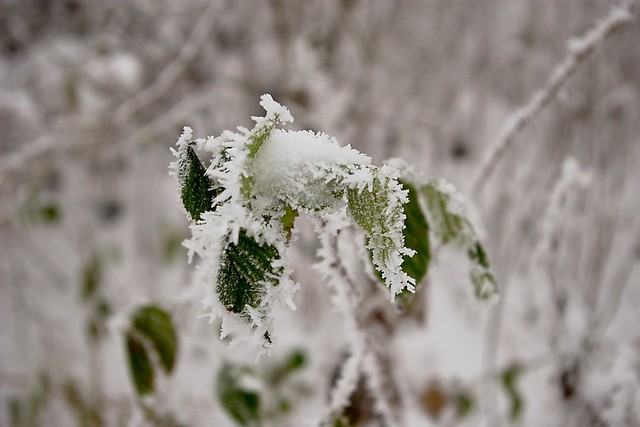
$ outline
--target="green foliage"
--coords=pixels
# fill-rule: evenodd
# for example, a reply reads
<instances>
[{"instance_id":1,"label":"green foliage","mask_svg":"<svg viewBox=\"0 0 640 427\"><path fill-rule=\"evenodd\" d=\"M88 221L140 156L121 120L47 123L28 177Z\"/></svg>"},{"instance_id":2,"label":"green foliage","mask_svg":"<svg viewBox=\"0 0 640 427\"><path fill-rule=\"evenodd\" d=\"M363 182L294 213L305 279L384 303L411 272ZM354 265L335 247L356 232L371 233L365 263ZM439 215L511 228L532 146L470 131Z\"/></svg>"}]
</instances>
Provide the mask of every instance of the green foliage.
<instances>
[{"instance_id":1,"label":"green foliage","mask_svg":"<svg viewBox=\"0 0 640 427\"><path fill-rule=\"evenodd\" d=\"M519 391L517 383L520 377L521 371L520 367L515 364L505 370L502 374L502 384L510 403L509 417L511 421L516 421L521 416L523 408L524 402L522 393Z\"/></svg>"},{"instance_id":2,"label":"green foliage","mask_svg":"<svg viewBox=\"0 0 640 427\"><path fill-rule=\"evenodd\" d=\"M126 345L130 369L135 388L137 392L140 396L154 392L154 373L150 358L144 345L132 332L126 334Z\"/></svg>"},{"instance_id":3,"label":"green foliage","mask_svg":"<svg viewBox=\"0 0 640 427\"><path fill-rule=\"evenodd\" d=\"M408 190L409 201L404 205L405 223L404 235L405 241L405 245L416 252L413 257L405 256L403 260L402 268L409 276L415 279L417 284L423 279L427 272L431 254L430 251L429 228L426 218L420 206L417 192L414 186L407 182L401 182L404 189Z\"/></svg>"},{"instance_id":4,"label":"green foliage","mask_svg":"<svg viewBox=\"0 0 640 427\"><path fill-rule=\"evenodd\" d=\"M463 391L455 396L456 416L459 418L464 418L469 415L474 408L475 404L475 400L471 394Z\"/></svg>"},{"instance_id":5,"label":"green foliage","mask_svg":"<svg viewBox=\"0 0 640 427\"><path fill-rule=\"evenodd\" d=\"M473 286L477 297L482 299L486 299L497 293L497 282L490 268L488 260L484 249L480 243L477 241L468 249L468 256L472 263L470 274Z\"/></svg>"},{"instance_id":6,"label":"green foliage","mask_svg":"<svg viewBox=\"0 0 640 427\"><path fill-rule=\"evenodd\" d=\"M55 203L48 203L41 206L39 210L38 217L45 223L50 224L54 224L59 222L61 217L61 211L59 206Z\"/></svg>"},{"instance_id":7,"label":"green foliage","mask_svg":"<svg viewBox=\"0 0 640 427\"><path fill-rule=\"evenodd\" d=\"M160 308L156 306L146 306L138 310L134 317L132 324L132 330L139 334L148 340L158 355L162 366L167 373L171 372L174 366L176 357L178 343L175 331L171 321L170 315Z\"/></svg>"},{"instance_id":8,"label":"green foliage","mask_svg":"<svg viewBox=\"0 0 640 427\"><path fill-rule=\"evenodd\" d=\"M442 191L436 183L429 183L421 188L426 201L433 227L433 232L436 236L443 244L454 243L460 246L466 246L469 235L472 232L470 224L467 219L451 209L451 196Z\"/></svg>"},{"instance_id":9,"label":"green foliage","mask_svg":"<svg viewBox=\"0 0 640 427\"><path fill-rule=\"evenodd\" d=\"M421 191L426 200L426 204L432 227L432 232L443 245L452 244L465 252L471 264L469 275L476 297L483 299L488 299L497 294L498 290L497 282L491 270L486 252L479 240L469 220L460 212L461 208L453 198L451 193L442 188L441 183L431 182L421 187Z\"/></svg>"},{"instance_id":10,"label":"green foliage","mask_svg":"<svg viewBox=\"0 0 640 427\"><path fill-rule=\"evenodd\" d=\"M272 364L265 364L258 369L251 366L227 362L221 367L216 380L216 395L221 405L229 415L239 426L258 426L268 421L276 421L291 410L295 400L301 396L304 389L300 384L295 382L294 374L303 368L306 364L306 356L301 350L294 350L284 359ZM256 388L247 388L248 383L256 385Z\"/></svg>"},{"instance_id":11,"label":"green foliage","mask_svg":"<svg viewBox=\"0 0 640 427\"><path fill-rule=\"evenodd\" d=\"M354 188L347 189L347 204L349 213L355 222L364 230L367 241L367 247L372 251L374 266L379 270L381 265L386 264L398 246L393 238L390 225L398 222L402 214L402 205L393 203L390 199L389 190L380 177L376 176L373 180L371 188L366 188L361 191Z\"/></svg>"},{"instance_id":12,"label":"green foliage","mask_svg":"<svg viewBox=\"0 0 640 427\"><path fill-rule=\"evenodd\" d=\"M216 289L221 303L230 311L237 313L241 313L246 305L257 307L260 302L264 283L268 282L277 283L273 275L278 273L272 268L272 262L278 258L278 251L272 246L259 243L241 230L237 244L229 243L223 255Z\"/></svg>"},{"instance_id":13,"label":"green foliage","mask_svg":"<svg viewBox=\"0 0 640 427\"><path fill-rule=\"evenodd\" d=\"M154 381L155 371L148 350L152 349L155 352L160 365L167 374L172 372L175 363L178 346L178 340L169 314L157 306L150 305L142 307L134 314L129 331L126 335L126 344L131 374L137 393L141 395L152 393L154 389L155 379Z\"/></svg>"},{"instance_id":14,"label":"green foliage","mask_svg":"<svg viewBox=\"0 0 640 427\"><path fill-rule=\"evenodd\" d=\"M243 374L247 373L246 369L241 369L230 364L225 364L220 370L217 381L217 392L218 398L221 404L234 421L243 426L258 425L260 420L260 407L261 401L260 396L257 392L243 388L240 382Z\"/></svg>"},{"instance_id":15,"label":"green foliage","mask_svg":"<svg viewBox=\"0 0 640 427\"><path fill-rule=\"evenodd\" d=\"M193 220L200 221L202 213L212 210L212 203L217 194L213 187L214 183L206 174L206 169L191 146L187 146L180 160L178 175L179 175L182 181L181 196L183 205Z\"/></svg>"}]
</instances>

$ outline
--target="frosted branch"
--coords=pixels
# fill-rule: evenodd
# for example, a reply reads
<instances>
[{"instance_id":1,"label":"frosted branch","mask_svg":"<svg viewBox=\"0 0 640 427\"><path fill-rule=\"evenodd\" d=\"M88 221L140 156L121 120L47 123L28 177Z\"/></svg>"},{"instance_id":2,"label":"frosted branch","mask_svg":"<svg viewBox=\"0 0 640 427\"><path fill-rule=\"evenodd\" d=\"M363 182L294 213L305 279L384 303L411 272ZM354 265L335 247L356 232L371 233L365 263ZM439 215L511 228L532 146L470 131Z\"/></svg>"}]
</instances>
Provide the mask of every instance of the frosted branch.
<instances>
[{"instance_id":1,"label":"frosted branch","mask_svg":"<svg viewBox=\"0 0 640 427\"><path fill-rule=\"evenodd\" d=\"M150 85L134 97L123 103L114 113L114 123L121 124L134 114L152 103L165 93L180 76L187 67L195 58L198 53L207 40L210 33L216 20L216 14L218 11L218 4L212 1L203 13L199 21L194 27L193 31L174 59ZM223 5L221 9L225 9L226 5Z\"/></svg>"},{"instance_id":2,"label":"frosted branch","mask_svg":"<svg viewBox=\"0 0 640 427\"><path fill-rule=\"evenodd\" d=\"M632 20L633 3L627 3L623 6L613 8L607 17L599 22L580 38L568 41L568 55L552 72L544 88L533 94L529 101L515 112L507 121L497 138L491 145L471 184L471 193L476 193L480 191L500 161L518 137L537 117L548 105L556 99L560 91L575 73L579 66L587 60L596 50L602 42L623 26Z\"/></svg>"}]
</instances>

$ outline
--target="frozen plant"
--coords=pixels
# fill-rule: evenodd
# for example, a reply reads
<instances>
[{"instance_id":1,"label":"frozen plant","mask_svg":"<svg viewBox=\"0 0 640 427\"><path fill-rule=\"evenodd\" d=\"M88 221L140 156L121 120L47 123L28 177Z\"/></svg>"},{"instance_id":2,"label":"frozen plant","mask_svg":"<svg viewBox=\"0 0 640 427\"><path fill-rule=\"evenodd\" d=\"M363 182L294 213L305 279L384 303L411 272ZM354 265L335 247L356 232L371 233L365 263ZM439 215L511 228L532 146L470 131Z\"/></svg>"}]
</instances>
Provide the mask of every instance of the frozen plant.
<instances>
[{"instance_id":1,"label":"frozen plant","mask_svg":"<svg viewBox=\"0 0 640 427\"><path fill-rule=\"evenodd\" d=\"M326 231L334 218L346 218L362 234L373 270L388 289L391 301L409 299L426 273L430 258L430 236L443 244L453 243L466 252L471 260L471 279L478 297L488 299L498 291L484 251L464 213L463 201L451 184L441 181L428 181L398 162L380 167L372 164L369 157L348 146L342 146L332 137L307 131L289 131L277 128L279 124L294 122L290 112L267 95L262 95L260 104L266 111L265 117L254 117L254 129L238 128L237 132L226 131L216 138L192 139L192 129L186 126L173 153L176 159L170 166L171 173L177 178L185 211L191 222L192 237L185 242L191 260L194 254L199 256L199 277L208 293L205 301L210 319L222 318L222 337L233 333L234 343L244 341L267 350L272 344L270 331L274 303L285 304L295 309L292 299L299 285L291 280L291 268L287 258L288 247L295 238L295 219L300 215L306 215L316 219ZM211 156L207 166L200 160L197 150ZM325 267L336 268L335 261Z\"/></svg>"}]
</instances>

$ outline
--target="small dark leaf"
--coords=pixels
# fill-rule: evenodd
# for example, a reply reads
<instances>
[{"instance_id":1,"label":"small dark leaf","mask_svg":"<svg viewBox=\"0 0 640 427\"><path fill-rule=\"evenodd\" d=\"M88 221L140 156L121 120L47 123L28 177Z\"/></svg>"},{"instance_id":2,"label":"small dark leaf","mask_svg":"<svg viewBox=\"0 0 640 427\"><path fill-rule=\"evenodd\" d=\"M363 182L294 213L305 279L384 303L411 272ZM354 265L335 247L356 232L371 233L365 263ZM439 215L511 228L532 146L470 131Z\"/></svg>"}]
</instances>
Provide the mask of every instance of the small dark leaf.
<instances>
[{"instance_id":1,"label":"small dark leaf","mask_svg":"<svg viewBox=\"0 0 640 427\"><path fill-rule=\"evenodd\" d=\"M144 346L132 333L128 333L126 337L126 343L128 355L130 370L136 391L140 396L150 393L154 391L154 374L150 359Z\"/></svg>"},{"instance_id":2,"label":"small dark leaf","mask_svg":"<svg viewBox=\"0 0 640 427\"><path fill-rule=\"evenodd\" d=\"M213 182L206 174L206 169L191 146L188 146L184 155L180 162L179 171L179 175L182 180L182 184L181 195L183 204L186 210L195 221L201 220L201 214L212 209L212 203L217 194L216 190L213 189Z\"/></svg>"},{"instance_id":3,"label":"small dark leaf","mask_svg":"<svg viewBox=\"0 0 640 427\"><path fill-rule=\"evenodd\" d=\"M217 382L217 392L218 398L222 406L233 419L238 423L243 426L256 424L260 419L260 395L254 391L243 389L240 384L241 375L243 375L243 371L231 365L225 364L219 371Z\"/></svg>"},{"instance_id":4,"label":"small dark leaf","mask_svg":"<svg viewBox=\"0 0 640 427\"><path fill-rule=\"evenodd\" d=\"M509 399L510 403L509 417L512 422L518 419L522 412L523 406L523 397L518 388L517 382L520 376L521 370L519 366L514 364L505 370L502 375L502 384Z\"/></svg>"},{"instance_id":5,"label":"small dark leaf","mask_svg":"<svg viewBox=\"0 0 640 427\"><path fill-rule=\"evenodd\" d=\"M463 418L467 416L473 410L474 406L474 400L473 396L469 393L465 392L460 392L455 398L456 410L456 414L458 418Z\"/></svg>"},{"instance_id":6,"label":"small dark leaf","mask_svg":"<svg viewBox=\"0 0 640 427\"><path fill-rule=\"evenodd\" d=\"M289 378L292 373L304 367L306 363L306 356L304 352L300 350L295 350L280 364L277 365L266 375L267 381L272 387L281 384Z\"/></svg>"},{"instance_id":7,"label":"small dark leaf","mask_svg":"<svg viewBox=\"0 0 640 427\"><path fill-rule=\"evenodd\" d=\"M174 367L178 344L176 334L172 324L170 315L160 308L156 306L151 305L143 307L137 311L134 317L132 325L132 329L148 340L158 355L162 366L167 373L170 373Z\"/></svg>"},{"instance_id":8,"label":"small dark leaf","mask_svg":"<svg viewBox=\"0 0 640 427\"><path fill-rule=\"evenodd\" d=\"M39 215L43 222L50 224L53 224L59 222L61 216L60 209L57 204L53 203L42 205L40 209Z\"/></svg>"},{"instance_id":9,"label":"small dark leaf","mask_svg":"<svg viewBox=\"0 0 640 427\"><path fill-rule=\"evenodd\" d=\"M266 281L271 281L275 284L277 283L273 277L279 273L273 270L272 263L279 255L275 247L265 244L261 244L251 237L247 236L246 231L241 231L237 244L230 243L223 254L216 290L221 303L231 312L239 313L243 311L246 305L257 307L263 294L262 283Z\"/></svg>"}]
</instances>

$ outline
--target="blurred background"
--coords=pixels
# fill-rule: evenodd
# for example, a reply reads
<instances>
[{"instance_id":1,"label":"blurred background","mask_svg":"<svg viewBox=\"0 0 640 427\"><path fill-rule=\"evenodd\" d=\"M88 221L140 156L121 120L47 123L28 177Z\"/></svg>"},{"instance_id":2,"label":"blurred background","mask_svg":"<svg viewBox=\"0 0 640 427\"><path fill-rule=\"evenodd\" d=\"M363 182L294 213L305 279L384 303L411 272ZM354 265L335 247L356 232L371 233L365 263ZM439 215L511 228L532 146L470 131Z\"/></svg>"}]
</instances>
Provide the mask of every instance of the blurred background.
<instances>
[{"instance_id":1,"label":"blurred background","mask_svg":"<svg viewBox=\"0 0 640 427\"><path fill-rule=\"evenodd\" d=\"M376 165L393 156L405 160L426 176L446 178L467 193L501 287L502 299L491 308L473 305L456 254L439 253L414 314L393 319L386 331L389 378L400 425L417 426L635 426L640 425L640 270L640 196L640 29L637 16L605 41L577 71L555 100L517 139L480 190L468 193L475 172L509 116L545 85L554 68L566 57L568 42L608 14L613 2L606 0L446 0L396 1L328 0L323 2L200 0L0 0L0 425L13 426L210 426L257 425L251 416L233 415L221 392L224 372L241 372L236 397L245 402L260 396L262 425L317 426L346 349L341 320L331 306L328 289L311 268L318 242L303 220L294 250L295 278L302 286L296 297L297 311L282 310L276 323L274 353L254 364L252 354L231 350L218 337L218 329L200 317L202 289L192 289L183 241L189 234L175 184L168 175L169 149L187 124L199 138L241 125L252 127L251 116L262 114L257 101L264 92L289 108L296 121L290 128L322 131L372 156ZM136 306L153 303L169 311L178 337L177 361L172 375L158 374L155 394L139 400L131 381L122 331ZM358 390L340 425L381 426L366 390Z\"/></svg>"}]
</instances>

